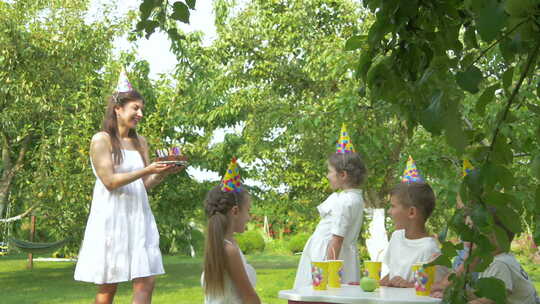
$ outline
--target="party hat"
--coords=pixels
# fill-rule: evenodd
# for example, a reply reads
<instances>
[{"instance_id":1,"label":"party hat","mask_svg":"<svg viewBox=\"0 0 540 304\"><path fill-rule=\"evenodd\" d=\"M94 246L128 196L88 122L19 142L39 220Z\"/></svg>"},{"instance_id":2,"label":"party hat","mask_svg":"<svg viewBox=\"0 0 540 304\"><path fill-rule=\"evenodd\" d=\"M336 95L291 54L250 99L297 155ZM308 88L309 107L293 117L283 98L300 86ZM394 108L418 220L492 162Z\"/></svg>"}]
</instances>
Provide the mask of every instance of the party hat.
<instances>
[{"instance_id":1,"label":"party hat","mask_svg":"<svg viewBox=\"0 0 540 304\"><path fill-rule=\"evenodd\" d=\"M241 191L241 184L239 171L236 159L234 156L230 163L221 183L222 183L221 190L225 192L237 192L237 193Z\"/></svg>"},{"instance_id":2,"label":"party hat","mask_svg":"<svg viewBox=\"0 0 540 304\"><path fill-rule=\"evenodd\" d=\"M133 88L131 84L128 79L125 69L122 66L122 69L120 73L116 89L116 92L120 93L123 92L128 92L133 90Z\"/></svg>"},{"instance_id":3,"label":"party hat","mask_svg":"<svg viewBox=\"0 0 540 304\"><path fill-rule=\"evenodd\" d=\"M338 141L336 147L336 153L341 154L356 152L348 134L345 123L344 125L343 123L342 126L339 140Z\"/></svg>"},{"instance_id":4,"label":"party hat","mask_svg":"<svg viewBox=\"0 0 540 304\"><path fill-rule=\"evenodd\" d=\"M402 179L402 183L419 182L424 182L423 178L420 174L416 166L415 161L411 158L413 157L409 156L403 175Z\"/></svg>"},{"instance_id":5,"label":"party hat","mask_svg":"<svg viewBox=\"0 0 540 304\"><path fill-rule=\"evenodd\" d=\"M469 174L475 169L471 163L468 159L464 159L463 161L462 174L463 177L467 176Z\"/></svg>"}]
</instances>

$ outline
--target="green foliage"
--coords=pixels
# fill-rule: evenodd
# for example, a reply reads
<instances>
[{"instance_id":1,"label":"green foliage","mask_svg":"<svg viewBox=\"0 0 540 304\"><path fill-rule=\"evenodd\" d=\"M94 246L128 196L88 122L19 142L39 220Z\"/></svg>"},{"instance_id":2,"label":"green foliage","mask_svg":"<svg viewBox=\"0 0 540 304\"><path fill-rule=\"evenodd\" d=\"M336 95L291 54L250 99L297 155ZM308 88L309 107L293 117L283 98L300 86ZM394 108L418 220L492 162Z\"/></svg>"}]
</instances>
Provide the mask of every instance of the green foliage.
<instances>
[{"instance_id":1,"label":"green foliage","mask_svg":"<svg viewBox=\"0 0 540 304\"><path fill-rule=\"evenodd\" d=\"M168 1L158 0L143 0L139 7L140 19L136 25L136 31L140 34L145 34L146 38L153 34L158 28L166 32L171 40L178 42L186 38L182 35L178 32L178 21L184 23L189 23L190 15L190 11L195 9L196 0L175 0L172 4Z\"/></svg>"},{"instance_id":2,"label":"green foliage","mask_svg":"<svg viewBox=\"0 0 540 304\"><path fill-rule=\"evenodd\" d=\"M199 35L187 35L181 49L173 46L173 50L184 64L179 65L174 77L178 84L174 93L176 103L169 103L167 113L173 113L176 122L194 129L205 130L198 135L184 137L192 146L191 154L195 156L194 163L205 169L222 172L228 159L234 154L242 161L243 178L261 181L264 185L250 189L254 199L253 218L260 224L266 215L276 237L285 231L312 231L318 219L316 207L331 193L325 177L327 155L333 153L340 124L345 121L354 127L350 131L357 146L366 159L370 172L365 188L365 198L370 206L384 206L388 187L392 186L402 168L396 169L406 156L402 154L407 130L392 116L388 106L370 104L355 87L357 80L347 70L356 64L354 52L342 52L346 36L362 32L353 25L362 16L354 2L346 1L340 2L313 0L287 3L260 1L254 1L234 14L224 9L217 23L218 37L211 46L202 48ZM227 134L223 143L209 146L213 133L222 128L235 130L234 134ZM365 37L361 35L350 48L361 47ZM225 1L216 1L216 7L232 9ZM371 59L366 55L361 70L366 71Z\"/></svg>"},{"instance_id":3,"label":"green foliage","mask_svg":"<svg viewBox=\"0 0 540 304\"><path fill-rule=\"evenodd\" d=\"M491 277L489 278L482 278L477 281L475 285L476 290L475 295L481 298L487 298L494 301L497 304L503 304L507 303L506 298L507 294L506 289L504 282L496 278Z\"/></svg>"},{"instance_id":4,"label":"green foliage","mask_svg":"<svg viewBox=\"0 0 540 304\"><path fill-rule=\"evenodd\" d=\"M203 256L204 253L205 239L204 233L194 228L191 232L191 243L197 256Z\"/></svg>"},{"instance_id":5,"label":"green foliage","mask_svg":"<svg viewBox=\"0 0 540 304\"><path fill-rule=\"evenodd\" d=\"M516 40L521 25L513 29L505 18L492 25L484 16L486 12L501 14L501 6L492 2L452 4L413 2L408 6L392 0L380 10L381 1L365 1L365 5L373 14L348 1L336 2L322 0L281 2L252 1L237 11L232 0L215 2L218 37L209 47L201 47L199 35L186 35L181 48L172 44L181 63L175 76L178 83L176 101L169 111L176 114L176 121L204 130L202 135L189 137L197 163L203 168L221 172L226 161L234 153L244 162L243 177L264 182L264 187L251 189L256 198L253 212L259 222L267 215L276 231L289 227L293 231L312 229L317 220L315 208L329 193L324 177L326 155L332 152L336 128L343 120L353 126L351 133L370 170L364 193L368 206L385 206L388 190L397 181L408 154L412 154L437 191L438 207L429 223L435 231L442 231L454 207L460 179L460 160L465 155L479 168L485 159L495 162L485 168L488 190L518 191L515 185L524 181L518 192L529 188L521 163L514 163L513 153L538 146L525 125L536 119L521 108L515 115L505 114L503 100L510 96L516 77L526 66L507 62L508 58L522 58L533 45L531 40ZM234 127L237 133L227 135L223 143L207 148L214 130ZM498 35L491 46L484 39L491 29L479 33L479 26L483 27L503 25L504 37ZM534 77L522 83L525 92L535 92ZM533 214L529 207L520 218L530 221ZM515 196L521 205L531 193ZM469 92L484 92L480 98ZM496 137L493 132L500 129Z\"/></svg>"},{"instance_id":6,"label":"green foliage","mask_svg":"<svg viewBox=\"0 0 540 304\"><path fill-rule=\"evenodd\" d=\"M482 79L482 74L480 70L474 66L470 66L466 71L462 72L458 72L456 75L456 80L458 85L463 89L473 94L479 91L478 87Z\"/></svg>"},{"instance_id":7,"label":"green foliage","mask_svg":"<svg viewBox=\"0 0 540 304\"><path fill-rule=\"evenodd\" d=\"M478 171L465 178L459 191L465 203L465 211L456 211L448 228L463 240L469 240L478 245L472 254L483 259L475 270L480 271L490 264L495 243L489 241L495 238L501 249L509 249L508 237L494 222L494 215L511 231L519 233L537 221L538 217L531 204L538 181L535 158L540 142L535 134L540 119L537 114L522 107L525 104L538 104L538 96L535 92L539 77L531 72L537 68L540 28L537 21L540 14L540 3L536 1L495 0L452 2L420 2L380 1L364 1L364 7L373 13L375 20L369 30L370 43L366 52L372 55L374 62L385 63L383 70L379 64L370 67L363 82L369 89L368 96L374 102L385 102L399 106L395 109L411 128L421 125L434 136L443 135L450 149L441 149L446 157L458 159L467 158L472 160ZM445 294L445 303L460 303L465 301L462 278L456 278ZM452 177L439 170L435 183L447 184L449 193L456 191L456 183L444 181ZM435 262L447 265L456 250L443 250L443 255ZM493 292L490 296L498 303L503 303L506 295ZM474 225L469 226L464 223L464 216L470 216ZM384 82L389 80L399 83L384 87ZM382 77L390 69L393 76ZM418 127L413 133L423 132ZM482 91L480 98L474 95ZM436 149L432 143L429 149ZM524 161L523 156L532 159Z\"/></svg>"},{"instance_id":8,"label":"green foliage","mask_svg":"<svg viewBox=\"0 0 540 304\"><path fill-rule=\"evenodd\" d=\"M259 231L251 230L245 232L241 234L236 235L235 237L240 248L244 254L251 254L257 252L262 252L265 247L265 243L263 238Z\"/></svg>"},{"instance_id":9,"label":"green foliage","mask_svg":"<svg viewBox=\"0 0 540 304\"><path fill-rule=\"evenodd\" d=\"M289 249L291 253L295 253L302 252L307 241L310 238L310 234L304 233L298 233L291 238L288 243L288 249Z\"/></svg>"},{"instance_id":10,"label":"green foliage","mask_svg":"<svg viewBox=\"0 0 540 304\"><path fill-rule=\"evenodd\" d=\"M291 255L291 253L288 247L289 243L287 239L281 238L276 238L268 240L265 243L265 247L264 254L267 255L275 255L286 256Z\"/></svg>"},{"instance_id":11,"label":"green foliage","mask_svg":"<svg viewBox=\"0 0 540 304\"><path fill-rule=\"evenodd\" d=\"M483 258L477 270L485 269L492 258L493 236L504 249L510 244L496 224L490 209L515 233L531 229L535 241L540 244L539 186L540 118L538 64L539 8L537 0L428 1L368 0L361 2L320 0L273 1L253 0L237 11L233 1L221 0L215 2L218 38L209 47L202 46L200 33L181 35L175 23L187 21L196 1L164 1L142 0L138 30L148 36L158 28L168 33L180 62L172 76L153 82L148 79L149 64L135 61L133 54L123 55L121 61L130 67L132 83L145 95L145 121L138 131L148 138L152 151L167 144L168 139L186 144L192 166L223 173L230 157L236 154L242 161L242 176L263 183L249 189L254 201L253 213L260 223L266 215L276 236L282 231L311 231L318 220L316 207L330 194L325 177L327 154L332 153L341 122L348 123L352 139L368 165L370 175L363 187L367 206L387 206L387 191L397 182L409 153L437 193L437 206L428 226L437 233L448 226L448 234L477 243L472 255ZM0 166L2 173L16 170L8 195L17 212L21 212L38 198L41 203L39 226L52 239L60 239L68 231L81 237L91 198L92 176L88 159L88 140L100 127L103 100L115 81L119 64L112 61L112 41L126 26L102 21L89 25L83 23L84 1L74 8L50 6L50 19L36 17L49 13L39 1L0 2L1 41L0 61L5 68L0 71L1 143L8 156ZM163 252L183 252L188 244L192 223L203 223L201 202L210 184L194 182L185 174L172 177L151 193L150 199L161 234ZM444 299L454 304L465 299L463 278L455 278ZM469 158L478 170L463 180L459 173L462 158ZM210 144L215 130L234 129L220 144ZM456 250L447 244L439 263L447 264ZM455 210L457 192L464 199L465 209ZM21 166L12 166L24 150ZM465 224L465 216L471 216L474 226ZM78 241L67 246L76 251Z\"/></svg>"},{"instance_id":12,"label":"green foliage","mask_svg":"<svg viewBox=\"0 0 540 304\"><path fill-rule=\"evenodd\" d=\"M99 20L88 23L84 21L86 1L74 1L68 8L58 1L44 7L43 1L17 1L12 3L0 2L0 46L0 59L3 68L0 72L0 80L3 84L0 89L0 144L2 148L2 173L0 195L0 217L4 217L4 207L10 203L13 217L35 204L40 205L40 210L36 211L38 236L44 230L48 238L39 241L48 242L65 238L68 234L81 235L86 219L93 183L87 152L89 140L98 127L103 111L103 97L113 81L107 64L112 51L112 40L125 29L125 24ZM67 246L78 246L79 239L72 237Z\"/></svg>"},{"instance_id":13,"label":"green foliage","mask_svg":"<svg viewBox=\"0 0 540 304\"><path fill-rule=\"evenodd\" d=\"M37 241L46 243L72 236L67 243L57 254L71 256L78 253L90 208L95 177L92 173L88 154L90 138L99 131L104 111L105 97L109 95L117 79L120 65L126 66L132 84L145 98L145 121L137 131L148 139L151 151L165 146L167 137L181 143L181 138L192 136L193 130L177 133L178 122L169 107L173 88L165 79L155 84L150 81L148 63L135 61L134 53L121 54L119 59L113 55L113 40L127 31L131 19L104 18L93 22L85 22L86 1L75 2L68 7L60 2L44 7L42 2L18 1L11 4L0 2L0 44L7 47L0 49L0 58L3 68L0 75L0 142L3 152L1 161L0 218L5 216L3 211L6 203L11 204L13 217L34 204L38 204L36 234ZM190 223L201 223L201 203L210 184L193 182L185 172L171 177L149 193L151 206L161 235L161 248L164 253L190 254ZM14 235L24 239L28 235L25 220L13 224Z\"/></svg>"},{"instance_id":14,"label":"green foliage","mask_svg":"<svg viewBox=\"0 0 540 304\"><path fill-rule=\"evenodd\" d=\"M533 237L534 241L537 245L540 244L540 214L537 212L534 218L534 233ZM536 190L535 197L535 201L534 199L535 204L533 204L534 208L537 208L534 210L540 210L540 185L538 185Z\"/></svg>"}]
</instances>

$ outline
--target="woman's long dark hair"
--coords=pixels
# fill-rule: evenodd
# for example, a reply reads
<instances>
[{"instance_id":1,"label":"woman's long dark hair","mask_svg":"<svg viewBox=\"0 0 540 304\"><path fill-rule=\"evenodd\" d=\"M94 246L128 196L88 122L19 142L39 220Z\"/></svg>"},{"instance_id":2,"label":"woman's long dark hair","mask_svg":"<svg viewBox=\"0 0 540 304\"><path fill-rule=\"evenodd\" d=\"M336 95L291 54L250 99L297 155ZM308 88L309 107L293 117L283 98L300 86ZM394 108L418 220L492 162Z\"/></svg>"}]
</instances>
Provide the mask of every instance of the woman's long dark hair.
<instances>
[{"instance_id":1,"label":"woman's long dark hair","mask_svg":"<svg viewBox=\"0 0 540 304\"><path fill-rule=\"evenodd\" d=\"M132 90L133 91L116 93L108 98L108 103L102 126L102 131L108 133L111 139L113 158L115 166L123 162L123 154L121 151L121 147L118 128L118 123L115 108L117 106L121 107L125 106L128 102L140 100L144 103L144 100L138 91ZM143 160L144 158L142 150L142 146L139 140L135 129L130 129L128 132L128 137L132 139L136 150L140 153Z\"/></svg>"}]
</instances>

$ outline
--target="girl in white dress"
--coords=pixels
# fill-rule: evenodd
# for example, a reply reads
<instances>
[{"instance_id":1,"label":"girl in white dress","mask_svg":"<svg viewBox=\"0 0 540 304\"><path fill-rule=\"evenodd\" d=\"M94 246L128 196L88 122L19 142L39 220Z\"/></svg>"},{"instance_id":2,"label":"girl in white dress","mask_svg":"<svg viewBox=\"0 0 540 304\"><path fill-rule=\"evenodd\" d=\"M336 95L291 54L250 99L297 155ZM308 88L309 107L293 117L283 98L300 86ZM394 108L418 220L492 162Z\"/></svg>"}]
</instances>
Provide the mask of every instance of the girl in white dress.
<instances>
[{"instance_id":1,"label":"girl in white dress","mask_svg":"<svg viewBox=\"0 0 540 304\"><path fill-rule=\"evenodd\" d=\"M346 284L360 281L357 241L362 224L364 203L361 190L358 188L364 180L366 173L366 168L360 156L355 152L344 126L343 126L336 154L331 154L327 161L328 171L327 176L332 190L339 190L333 193L321 204L317 208L320 215L320 220L314 232L305 245L298 267L294 284L294 289L299 289L311 286L312 282L311 269L311 262L317 260L338 259L343 261L341 282Z\"/></svg>"},{"instance_id":2,"label":"girl in white dress","mask_svg":"<svg viewBox=\"0 0 540 304\"><path fill-rule=\"evenodd\" d=\"M204 265L204 272L201 279L205 295L205 303L210 304L261 304L260 299L255 291L256 275L254 268L247 263L234 237L234 233L244 233L246 223L251 219L249 213L251 206L251 200L248 193L241 186L236 162L234 158L221 184L209 191L205 199L205 212L208 218L208 223L206 239Z\"/></svg>"},{"instance_id":3,"label":"girl in white dress","mask_svg":"<svg viewBox=\"0 0 540 304\"><path fill-rule=\"evenodd\" d=\"M147 190L161 182L166 175L180 171L182 167L153 163L149 165L148 147L144 137L137 135L135 128L142 117L144 105L142 96L129 85L120 86L116 93L110 98L103 125L103 131L94 135L91 142L90 154L93 171L96 176L92 205L74 275L75 280L91 282L99 285L94 303L112 303L119 282L133 280L133 303L150 303L154 285L154 276L164 273L159 245L159 236L156 224L148 202Z\"/></svg>"}]
</instances>

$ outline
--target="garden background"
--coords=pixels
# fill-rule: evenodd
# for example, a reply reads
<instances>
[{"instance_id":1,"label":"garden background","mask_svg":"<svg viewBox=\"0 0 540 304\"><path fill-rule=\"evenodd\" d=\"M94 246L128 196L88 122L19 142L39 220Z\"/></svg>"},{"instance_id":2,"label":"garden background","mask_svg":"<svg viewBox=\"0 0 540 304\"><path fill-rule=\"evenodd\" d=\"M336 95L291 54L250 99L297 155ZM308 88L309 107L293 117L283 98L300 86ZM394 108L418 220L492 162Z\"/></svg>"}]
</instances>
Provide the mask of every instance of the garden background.
<instances>
[{"instance_id":1,"label":"garden background","mask_svg":"<svg viewBox=\"0 0 540 304\"><path fill-rule=\"evenodd\" d=\"M145 116L138 131L147 137L152 150L179 143L190 157L190 166L222 173L232 156L240 158L243 178L253 181L249 189L254 198L253 216L245 246L266 247L251 257L262 278L259 288L264 302L274 303L277 290L290 288L297 259L290 250L313 230L319 218L315 208L331 193L325 177L327 155L333 152L341 124L346 122L357 150L364 158L370 173L363 187L367 208L387 208L389 190L397 181L410 154L437 194L437 207L427 226L441 238L444 255L436 262L447 265L457 249L457 239L474 241L479 247L473 253L486 261L476 271L490 263L488 235L494 232L502 243L511 246L486 210L495 206L504 224L520 235L512 246L538 285L540 229L540 122L538 51L540 46L540 4L537 0L421 1L389 1L305 0L301 1L257 0L250 1L214 0L216 38L210 45L203 45L200 32L186 33L180 29L196 6L196 1L140 0L140 9L122 17L113 16L105 6L101 18L87 20L88 0L0 1L0 6L0 141L2 152L0 166L0 213L3 243L9 234L17 239L29 239L29 215L37 216L36 242L49 242L66 239L68 243L53 254L58 257L76 257L89 211L94 178L88 156L89 139L99 130L107 95L111 93L121 66L128 68L130 80L145 98ZM184 273L199 273L201 259L186 257L201 252L204 222L201 204L205 193L214 183L196 181L184 173L171 177L151 193L151 203L161 236L161 247L169 274L162 281L175 303L185 296L202 296L196 276L186 281ZM13 252L0 258L0 294L31 303L60 303L62 294L91 297L94 288L71 281L72 264L39 263L33 271L24 270L24 256ZM158 30L167 34L178 63L173 71L151 80L148 62L137 59L135 47L115 54L115 38L127 34L131 42L147 38ZM450 303L463 303L463 284L457 280L444 299ZM466 157L479 170L463 179L460 166ZM490 287L477 286L480 293L496 297L497 282L488 282ZM214 133L224 128L233 129L220 143L212 142ZM460 211L455 208L457 192L461 194L467 207ZM465 212L473 218L474 228L464 224ZM365 233L358 243L364 256Z\"/></svg>"}]
</instances>

